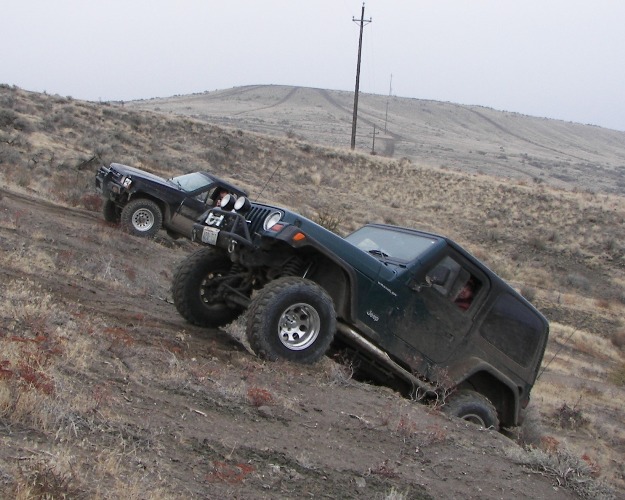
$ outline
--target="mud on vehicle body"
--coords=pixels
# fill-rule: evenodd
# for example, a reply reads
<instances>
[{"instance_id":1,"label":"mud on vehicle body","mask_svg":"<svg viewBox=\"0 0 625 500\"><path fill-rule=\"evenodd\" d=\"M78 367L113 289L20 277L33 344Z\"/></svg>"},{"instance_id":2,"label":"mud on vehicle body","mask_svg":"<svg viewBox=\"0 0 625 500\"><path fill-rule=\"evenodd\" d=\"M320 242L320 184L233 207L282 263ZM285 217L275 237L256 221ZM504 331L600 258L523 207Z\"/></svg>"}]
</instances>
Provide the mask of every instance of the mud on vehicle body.
<instances>
[{"instance_id":1,"label":"mud on vehicle body","mask_svg":"<svg viewBox=\"0 0 625 500\"><path fill-rule=\"evenodd\" d=\"M95 176L96 189L105 199L103 210L104 217L107 222L120 223L128 233L142 237L154 237L162 227L174 238L181 236L190 238L194 221L210 206L214 204L219 192L225 191L237 196L245 195L244 191L229 183L207 172L193 172L166 179L136 168L112 162L109 167L101 166Z\"/></svg>"},{"instance_id":2,"label":"mud on vehicle body","mask_svg":"<svg viewBox=\"0 0 625 500\"><path fill-rule=\"evenodd\" d=\"M309 363L334 352L348 353L365 376L421 399L441 398L443 391L448 413L490 428L518 426L522 409L527 405L544 352L548 334L548 322L529 302L468 252L447 237L412 229L380 224L368 224L344 238L291 211L267 205L254 204L243 197L205 212L194 226L192 238L206 245L180 264L173 281L174 303L182 316L195 325L217 327L229 323L247 310L247 336L253 350L262 358L272 360L280 358Z\"/></svg>"}]
</instances>

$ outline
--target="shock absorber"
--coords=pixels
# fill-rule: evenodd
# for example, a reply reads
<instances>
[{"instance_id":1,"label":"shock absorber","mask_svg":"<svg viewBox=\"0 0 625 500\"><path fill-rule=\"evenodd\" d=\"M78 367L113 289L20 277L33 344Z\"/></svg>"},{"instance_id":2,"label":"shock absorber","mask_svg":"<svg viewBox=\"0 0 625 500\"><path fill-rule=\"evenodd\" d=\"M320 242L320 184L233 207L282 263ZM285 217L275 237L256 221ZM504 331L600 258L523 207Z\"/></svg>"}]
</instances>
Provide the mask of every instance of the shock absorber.
<instances>
[{"instance_id":1,"label":"shock absorber","mask_svg":"<svg viewBox=\"0 0 625 500\"><path fill-rule=\"evenodd\" d=\"M305 274L306 268L304 260L298 256L293 256L285 262L282 269L281 276L304 276Z\"/></svg>"},{"instance_id":2,"label":"shock absorber","mask_svg":"<svg viewBox=\"0 0 625 500\"><path fill-rule=\"evenodd\" d=\"M227 280L222 284L225 301L245 307L249 306L249 298L252 288L251 274L247 273L245 268L239 263L235 262L228 273Z\"/></svg>"}]
</instances>

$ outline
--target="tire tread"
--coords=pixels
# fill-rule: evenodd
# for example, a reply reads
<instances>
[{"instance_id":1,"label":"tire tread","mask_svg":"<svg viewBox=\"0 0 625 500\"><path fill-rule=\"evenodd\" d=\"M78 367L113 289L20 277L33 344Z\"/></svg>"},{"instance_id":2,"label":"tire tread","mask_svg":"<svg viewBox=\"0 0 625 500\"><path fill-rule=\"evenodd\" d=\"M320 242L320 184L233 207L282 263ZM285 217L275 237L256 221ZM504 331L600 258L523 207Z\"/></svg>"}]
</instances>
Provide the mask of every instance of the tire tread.
<instances>
[{"instance_id":1,"label":"tire tread","mask_svg":"<svg viewBox=\"0 0 625 500\"><path fill-rule=\"evenodd\" d=\"M213 313L210 317L203 313L201 304L196 296L197 290L195 281L204 277L206 268L211 264L227 258L210 247L203 247L188 256L177 268L172 283L172 294L175 307L182 317L190 323L202 327L219 327L228 324L241 314L242 309L228 308L224 303L224 308L221 314Z\"/></svg>"},{"instance_id":2,"label":"tire tread","mask_svg":"<svg viewBox=\"0 0 625 500\"><path fill-rule=\"evenodd\" d=\"M463 389L450 396L450 398L443 408L445 413L451 416L462 418L459 414L462 408L466 406L473 405L481 406L488 414L492 421L491 425L487 426L498 430L500 425L497 410L490 400L486 396L476 391Z\"/></svg>"}]
</instances>

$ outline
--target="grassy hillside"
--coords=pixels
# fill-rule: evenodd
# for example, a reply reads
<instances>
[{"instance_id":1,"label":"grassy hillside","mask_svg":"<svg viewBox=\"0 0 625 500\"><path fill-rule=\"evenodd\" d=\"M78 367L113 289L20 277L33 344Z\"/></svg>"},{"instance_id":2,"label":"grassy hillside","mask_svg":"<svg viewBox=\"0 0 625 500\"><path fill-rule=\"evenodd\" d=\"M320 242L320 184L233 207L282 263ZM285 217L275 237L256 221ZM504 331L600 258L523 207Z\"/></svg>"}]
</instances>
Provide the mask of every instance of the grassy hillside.
<instances>
[{"instance_id":1,"label":"grassy hillside","mask_svg":"<svg viewBox=\"0 0 625 500\"><path fill-rule=\"evenodd\" d=\"M533 183L544 183L569 189L625 194L625 133L597 127L494 110L489 108L406 98L360 94L358 111L357 150L396 159L406 158L421 165L490 175L503 178L520 179ZM309 142L343 148L350 147L353 107L353 93L300 87L257 85L183 96L136 101L125 104L134 109L152 110L189 116L213 123L284 137L297 137Z\"/></svg>"},{"instance_id":2,"label":"grassy hillside","mask_svg":"<svg viewBox=\"0 0 625 500\"><path fill-rule=\"evenodd\" d=\"M106 377L120 376L145 353L160 346L170 378L175 370L184 394L193 373L195 382L211 380L222 390L248 399L229 380L224 353L233 351L231 362L240 369L252 362L249 377L261 382L244 390L269 387L281 410L292 410L294 399L272 369L245 357L231 344L203 344L197 331L172 323L167 285L174 264L191 249L191 243L175 243L164 236L146 246L98 222L101 201L92 188L96 166L119 161L166 176L205 168L246 188L256 198L290 207L318 220L334 220L343 234L370 220L428 229L454 237L536 304L550 320L552 332L542 374L534 390L529 422L520 437L559 459L570 454L589 466L593 475L623 491L625 472L620 458L625 452L625 432L620 424L625 418L625 327L622 313L625 297L625 199L615 190L559 189L546 182L460 171L452 165L435 165L402 155L399 160L320 145L300 138L265 135L185 117L106 103L89 103L2 86L0 90L0 176L4 188L17 195L54 202L40 210L63 218L62 206L72 211L74 228L48 235L35 216L7 195L0 199L4 274L3 296L12 298L3 306L0 369L0 416L7 429L35 429L44 438L62 435L69 443L75 423L102 413L113 419L113 402L134 396L109 395L105 381L91 380L92 402L67 412L61 427L49 406L70 403L45 391L61 380L79 394L84 365L98 362L98 334L114 339L107 351ZM53 290L65 283L85 287L85 303L104 289L110 293L102 303L111 315L119 309L124 319L121 325L91 309L92 321L86 323L84 310L67 302L57 304ZM316 384L327 383L325 398L346 375L331 365L307 373L301 391L314 392ZM45 344L41 335L52 340L60 324L66 325L65 338L84 341L76 358L57 360L54 342ZM132 380L146 386L151 376L166 385L172 381L163 375L141 370ZM194 368L190 345L200 353L209 348L204 366ZM133 292L141 301L141 308L126 310L126 302L115 302L116 293L132 302ZM605 143L593 145L591 126L584 147L598 156ZM407 437L417 439L418 418L410 414ZM20 383L28 380L40 388L20 397ZM528 121L524 138L546 135ZM481 137L491 137L490 126L468 127ZM76 217L91 221L92 232L78 226ZM465 150L456 142L452 148L462 164ZM441 120L434 108L448 106L430 103L431 120ZM48 407L46 414L32 397L37 393ZM206 396L218 407L221 396L212 391ZM575 141L552 148L567 152ZM392 477L388 464L375 470ZM620 155L615 149L610 163L612 170ZM30 366L17 380L17 366ZM433 430L430 441L457 443L439 439ZM116 256L119 248L124 249L125 263ZM227 116L228 100L218 104ZM103 477L112 471L100 464ZM49 281L37 282L37 276L49 276ZM362 391L362 387L349 385L347 390ZM83 251L70 246L82 242ZM141 340L146 334L158 340ZM560 476L550 468L549 477ZM398 433L399 424L388 429ZM228 456L225 446L218 454Z\"/></svg>"}]
</instances>

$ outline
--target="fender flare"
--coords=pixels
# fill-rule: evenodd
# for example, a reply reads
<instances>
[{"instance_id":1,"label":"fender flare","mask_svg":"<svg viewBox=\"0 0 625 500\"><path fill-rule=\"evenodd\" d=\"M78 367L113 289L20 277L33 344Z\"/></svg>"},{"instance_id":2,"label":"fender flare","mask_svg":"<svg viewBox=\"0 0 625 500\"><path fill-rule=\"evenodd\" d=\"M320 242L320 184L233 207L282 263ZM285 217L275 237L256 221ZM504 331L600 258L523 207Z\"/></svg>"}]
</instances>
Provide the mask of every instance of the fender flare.
<instances>
[{"instance_id":1,"label":"fender flare","mask_svg":"<svg viewBox=\"0 0 625 500\"><path fill-rule=\"evenodd\" d=\"M480 358L473 356L455 364L451 363L446 370L447 375L455 387L462 386L463 383L467 382L473 377L482 373L486 374L498 381L501 385L507 389L510 395L511 408L507 408L508 415L503 415L503 420L507 423L514 425L518 424L520 404L520 388L508 377L502 372ZM492 401L500 412L505 409L496 401Z\"/></svg>"},{"instance_id":2,"label":"fender flare","mask_svg":"<svg viewBox=\"0 0 625 500\"><path fill-rule=\"evenodd\" d=\"M356 285L357 281L357 275L355 270L340 257L333 252L329 251L325 246L318 243L315 239L311 237L294 224L287 226L275 236L275 239L283 242L295 250L310 248L322 255L334 263L346 274L348 281L345 292L349 294L348 301L349 305L348 310L342 311L345 315L347 320L351 322L355 321L358 301L357 298L358 294ZM303 233L306 237L302 240L297 240L293 238L297 233Z\"/></svg>"}]
</instances>

